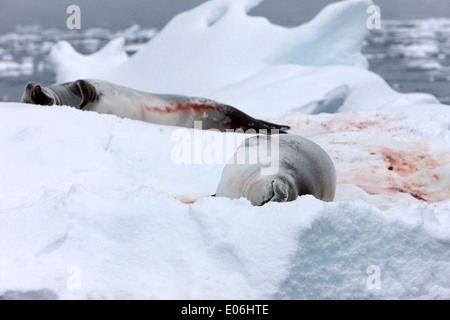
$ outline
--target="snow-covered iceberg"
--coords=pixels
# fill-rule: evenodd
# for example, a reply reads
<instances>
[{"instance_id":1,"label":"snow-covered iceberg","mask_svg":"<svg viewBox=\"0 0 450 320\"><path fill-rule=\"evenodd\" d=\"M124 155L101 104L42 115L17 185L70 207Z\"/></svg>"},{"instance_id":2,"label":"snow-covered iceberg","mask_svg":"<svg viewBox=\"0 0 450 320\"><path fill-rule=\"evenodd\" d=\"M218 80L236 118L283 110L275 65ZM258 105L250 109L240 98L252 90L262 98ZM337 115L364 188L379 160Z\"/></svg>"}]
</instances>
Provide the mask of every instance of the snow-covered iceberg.
<instances>
[{"instance_id":1,"label":"snow-covered iceberg","mask_svg":"<svg viewBox=\"0 0 450 320\"><path fill-rule=\"evenodd\" d=\"M200 95L229 103L252 115L292 125L291 134L300 134L318 143L329 153L336 165L339 183L335 202L326 203L305 195L290 203L270 203L256 208L244 199L234 200L212 197L227 159L220 163L176 163L173 158L174 147L193 141L179 139L183 134L202 141L205 155L212 145L232 140L237 144L246 137L241 134L208 132L157 125L64 107L43 107L12 103L0 103L0 298L116 299L428 299L450 299L450 109L428 94L400 94L388 86L382 78L368 71L366 61L360 52L360 44L366 33L367 8L372 2L364 0L350 0L335 3L323 9L316 18L301 26L289 29L270 24L265 18L248 16L247 12L261 1L214 0L178 15L153 39L130 59L124 55L121 40L117 40L101 51L89 56L82 56L63 43L53 49L51 56L59 81L70 81L82 77L100 78L142 90Z\"/></svg>"},{"instance_id":2,"label":"snow-covered iceberg","mask_svg":"<svg viewBox=\"0 0 450 320\"><path fill-rule=\"evenodd\" d=\"M127 58L121 40L115 40L99 52L86 56L78 54L64 41L53 48L50 58L56 70L58 82L71 81L81 78L99 78L148 92L175 93L209 97L238 107L243 111L263 117L272 117L295 110L308 113L311 102L324 99L337 88L347 86L350 92L342 105L335 107L336 111L348 111L371 110L415 103L439 103L434 97L426 94L400 94L391 89L379 76L367 71L367 61L360 51L361 43L368 30L366 23L368 16L365 9L372 3L368 0L354 0L338 2L325 7L313 20L295 28L286 28L271 24L265 17L251 17L246 13L260 1L239 1L218 0L207 2L196 8L173 18L164 29L132 58Z\"/></svg>"}]
</instances>

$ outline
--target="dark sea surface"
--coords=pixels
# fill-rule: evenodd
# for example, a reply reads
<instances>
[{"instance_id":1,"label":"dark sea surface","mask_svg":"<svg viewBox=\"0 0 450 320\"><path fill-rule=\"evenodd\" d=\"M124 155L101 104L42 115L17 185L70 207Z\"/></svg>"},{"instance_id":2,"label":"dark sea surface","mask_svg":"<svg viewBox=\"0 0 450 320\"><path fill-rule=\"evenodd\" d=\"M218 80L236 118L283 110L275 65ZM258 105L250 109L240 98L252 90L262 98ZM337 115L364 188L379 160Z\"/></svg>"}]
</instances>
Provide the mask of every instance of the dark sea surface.
<instances>
[{"instance_id":1,"label":"dark sea surface","mask_svg":"<svg viewBox=\"0 0 450 320\"><path fill-rule=\"evenodd\" d=\"M406 93L415 92L422 92L429 93L437 97L442 104L450 104L450 19L429 19L425 20L403 21L391 21L383 22L381 30L371 30L365 39L362 51L368 59L372 71L380 75L397 91Z\"/></svg>"},{"instance_id":2,"label":"dark sea surface","mask_svg":"<svg viewBox=\"0 0 450 320\"><path fill-rule=\"evenodd\" d=\"M396 90L402 92L422 92L429 93L435 96L444 104L450 104L450 19L426 19L428 20L398 21L383 21L381 30L370 30L363 44L362 50L368 59L371 70L381 76ZM142 29L136 25L119 32L115 32L102 28L79 30L44 29L37 25L25 27L21 27L10 33L0 35L0 101L19 101L26 83L32 81L51 86L55 81L55 76L49 63L47 57L53 45L60 40L65 40L71 43L74 48L81 53L88 54L98 51L112 39L120 36L126 38L127 52L131 55L154 36L157 31L153 29Z\"/></svg>"}]
</instances>

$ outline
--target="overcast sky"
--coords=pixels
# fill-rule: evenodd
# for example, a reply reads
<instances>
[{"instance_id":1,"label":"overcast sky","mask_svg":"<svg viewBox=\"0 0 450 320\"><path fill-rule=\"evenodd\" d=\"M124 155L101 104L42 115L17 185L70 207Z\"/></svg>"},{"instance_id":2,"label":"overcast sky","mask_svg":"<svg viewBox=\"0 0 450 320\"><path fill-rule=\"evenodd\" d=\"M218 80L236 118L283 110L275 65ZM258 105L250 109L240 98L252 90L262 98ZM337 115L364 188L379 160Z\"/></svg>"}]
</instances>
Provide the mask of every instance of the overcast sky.
<instances>
[{"instance_id":1,"label":"overcast sky","mask_svg":"<svg viewBox=\"0 0 450 320\"><path fill-rule=\"evenodd\" d=\"M17 25L29 25L38 23L43 27L65 28L68 15L65 11L69 5L75 4L81 7L81 18L82 28L99 27L105 27L117 30L126 28L135 23L145 27L155 27L160 29L177 13L196 6L206 0L0 0L0 33L14 30ZM266 0L251 13L265 16L275 23L287 26L294 26L309 20L325 5L336 1L330 0ZM382 19L412 19L434 17L450 17L450 0L373 0L381 9Z\"/></svg>"}]
</instances>

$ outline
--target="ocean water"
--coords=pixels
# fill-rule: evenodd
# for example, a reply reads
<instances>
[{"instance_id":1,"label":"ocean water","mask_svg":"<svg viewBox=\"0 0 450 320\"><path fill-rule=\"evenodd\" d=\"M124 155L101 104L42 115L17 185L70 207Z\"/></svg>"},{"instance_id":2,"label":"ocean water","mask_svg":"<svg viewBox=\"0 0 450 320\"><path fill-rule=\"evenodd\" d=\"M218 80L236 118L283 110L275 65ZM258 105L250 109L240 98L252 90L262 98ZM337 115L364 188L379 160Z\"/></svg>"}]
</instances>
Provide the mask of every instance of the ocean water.
<instances>
[{"instance_id":1,"label":"ocean water","mask_svg":"<svg viewBox=\"0 0 450 320\"><path fill-rule=\"evenodd\" d=\"M450 19L426 19L428 20L394 21L383 21L381 29L369 31L362 46L362 51L368 59L370 70L380 75L397 91L406 93L415 92L423 92L433 94L444 104L450 104ZM117 32L102 28L79 30L44 29L37 25L20 27L13 32L0 35L0 101L19 101L24 87L27 82L32 81L51 86L55 81L55 76L47 57L53 45L60 40L65 40L71 43L76 50L84 54L88 54L98 51L112 39L120 36L126 38L127 54L132 55L158 32L154 29L148 29L133 25L127 29Z\"/></svg>"},{"instance_id":2,"label":"ocean water","mask_svg":"<svg viewBox=\"0 0 450 320\"><path fill-rule=\"evenodd\" d=\"M404 93L415 92L426 92L434 95L444 104L450 104L450 19L427 19L425 20L401 21L384 21L380 30L371 30L367 36L363 45L362 50L369 61L371 70L380 75L396 90Z\"/></svg>"},{"instance_id":3,"label":"ocean water","mask_svg":"<svg viewBox=\"0 0 450 320\"><path fill-rule=\"evenodd\" d=\"M44 29L37 25L19 27L13 32L0 35L0 101L16 102L20 100L25 84L30 81L36 82L45 85L55 84L55 75L48 60L48 56L53 45L62 40L68 41L77 51L83 54L90 54L99 50L114 38L121 37L126 38L126 50L129 55L133 55L140 47L146 43L158 32L153 28L141 28L137 25L133 25L122 31L116 32L103 28L94 28L82 30L54 29Z\"/></svg>"}]
</instances>

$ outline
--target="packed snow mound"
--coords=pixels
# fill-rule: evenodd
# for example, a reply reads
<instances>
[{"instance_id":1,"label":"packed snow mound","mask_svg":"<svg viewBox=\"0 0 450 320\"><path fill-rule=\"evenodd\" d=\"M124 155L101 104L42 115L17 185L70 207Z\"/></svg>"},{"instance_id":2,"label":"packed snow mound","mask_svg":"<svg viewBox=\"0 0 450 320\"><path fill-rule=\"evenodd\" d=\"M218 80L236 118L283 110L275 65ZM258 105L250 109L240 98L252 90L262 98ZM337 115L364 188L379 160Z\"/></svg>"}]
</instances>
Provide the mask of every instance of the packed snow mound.
<instances>
[{"instance_id":1,"label":"packed snow mound","mask_svg":"<svg viewBox=\"0 0 450 320\"><path fill-rule=\"evenodd\" d=\"M238 145L247 135L205 132L191 129L162 126L64 107L45 107L3 102L0 106L0 146L5 156L0 159L1 177L0 192L0 296L5 298L118 299L177 299L420 298L449 298L450 236L450 202L436 199L449 199L450 145L450 112L443 110L430 114L428 121L423 121L424 113L400 111L395 115L366 113L303 116L298 113L289 116L293 134L301 134L320 144L332 157L337 169L339 182L336 201L328 204L306 195L291 203L269 203L262 207L254 207L245 199L233 200L209 196L214 193L226 162L214 164L175 164L172 151L180 144L179 133L202 137L204 154L214 144L221 145L227 135L233 135ZM409 176L384 153L371 154L390 141L392 136L412 154L421 149L429 158L424 162L417 156L420 171ZM372 289L368 284L370 266L378 266L381 271L381 289ZM405 190L369 188L375 186L398 186ZM439 161L439 166L431 169L426 161ZM405 186L408 182L419 190L407 190ZM375 138L369 145L365 138L368 134ZM427 141L436 141L425 151ZM428 200L413 196L419 192ZM418 132L410 134L412 128Z\"/></svg>"}]
</instances>

